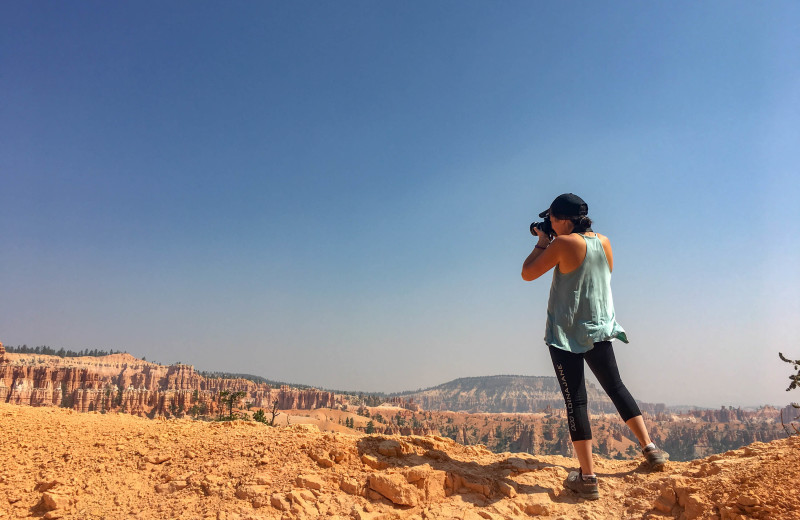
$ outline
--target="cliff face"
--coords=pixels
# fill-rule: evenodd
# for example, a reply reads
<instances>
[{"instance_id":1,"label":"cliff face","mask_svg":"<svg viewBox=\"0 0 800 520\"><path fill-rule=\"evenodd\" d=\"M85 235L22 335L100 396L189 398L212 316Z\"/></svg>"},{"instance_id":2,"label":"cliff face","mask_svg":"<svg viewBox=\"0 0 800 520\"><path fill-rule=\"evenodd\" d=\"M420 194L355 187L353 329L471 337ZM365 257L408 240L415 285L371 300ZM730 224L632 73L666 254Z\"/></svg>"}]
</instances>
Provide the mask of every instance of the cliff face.
<instances>
[{"instance_id":1,"label":"cliff face","mask_svg":"<svg viewBox=\"0 0 800 520\"><path fill-rule=\"evenodd\" d=\"M61 406L83 412L98 411L120 411L139 416L180 416L188 413L215 414L220 411L220 393L242 391L246 394L240 403L260 408L271 408L275 401L280 409L310 409L343 405L343 398L332 393L313 389L299 390L284 386L277 388L243 379L209 379L200 375L189 365L164 366L146 362L125 354L96 357L66 358L25 354L12 354L0 349L0 402L38 406Z\"/></svg>"}]
</instances>

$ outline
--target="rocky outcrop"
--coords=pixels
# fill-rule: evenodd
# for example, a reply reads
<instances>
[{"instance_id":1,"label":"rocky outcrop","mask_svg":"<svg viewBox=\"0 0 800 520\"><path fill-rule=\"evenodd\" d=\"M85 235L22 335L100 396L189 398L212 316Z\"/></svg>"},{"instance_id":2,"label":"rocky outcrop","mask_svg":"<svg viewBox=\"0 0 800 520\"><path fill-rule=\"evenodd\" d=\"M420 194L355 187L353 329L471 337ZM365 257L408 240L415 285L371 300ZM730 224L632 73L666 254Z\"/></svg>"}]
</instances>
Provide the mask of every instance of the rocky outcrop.
<instances>
[{"instance_id":1,"label":"rocky outcrop","mask_svg":"<svg viewBox=\"0 0 800 520\"><path fill-rule=\"evenodd\" d=\"M286 385L282 385L277 391L272 390L262 398L261 404L257 403L256 406L268 406L277 400L279 409L311 409L327 407L328 408L343 404L341 398L337 399L334 393L325 391L318 390L313 388L304 390L294 389Z\"/></svg>"},{"instance_id":2,"label":"rocky outcrop","mask_svg":"<svg viewBox=\"0 0 800 520\"><path fill-rule=\"evenodd\" d=\"M245 392L240 404L261 408L271 408L276 401L280 409L310 409L339 406L344 403L344 398L331 392L314 389L296 389L284 385L279 388L242 379L206 378L196 372L192 366L180 364L165 366L147 362L126 354L119 354L97 357L63 358L52 356L8 353L4 349L0 353L0 402L38 406L60 406L83 412L121 411L139 416L162 416L171 417L189 414L213 415L219 412L221 392Z\"/></svg>"},{"instance_id":3,"label":"rocky outcrop","mask_svg":"<svg viewBox=\"0 0 800 520\"><path fill-rule=\"evenodd\" d=\"M606 520L653 518L734 520L741 519L799 519L800 502L796 484L800 475L800 437L760 443L690 462L669 461L664 472L645 471L641 456L634 460L615 460L595 456L595 469L600 475L600 499L587 502L564 487L564 479L577 465L575 458L521 453L491 453L481 446L464 446L438 436L393 436L324 432L309 424L269 427L253 421L210 422L181 420L148 421L125 414L78 414L66 409L16 406L0 403L0 518L82 519L95 517L158 520L166 518L213 518L219 520L252 520L265 518L408 520L433 519L517 519L533 517ZM341 410L323 410L315 413L337 415Z\"/></svg>"}]
</instances>

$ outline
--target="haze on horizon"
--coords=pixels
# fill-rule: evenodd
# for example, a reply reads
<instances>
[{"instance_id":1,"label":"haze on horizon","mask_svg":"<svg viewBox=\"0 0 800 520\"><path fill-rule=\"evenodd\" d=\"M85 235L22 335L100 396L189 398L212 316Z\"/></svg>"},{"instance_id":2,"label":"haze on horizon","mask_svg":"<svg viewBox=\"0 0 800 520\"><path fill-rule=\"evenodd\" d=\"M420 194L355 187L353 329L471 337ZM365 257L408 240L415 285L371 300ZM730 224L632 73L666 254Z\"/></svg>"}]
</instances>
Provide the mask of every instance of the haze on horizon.
<instances>
[{"instance_id":1,"label":"haze on horizon","mask_svg":"<svg viewBox=\"0 0 800 520\"><path fill-rule=\"evenodd\" d=\"M614 292L617 315L632 344L615 346L624 379L637 400L702 406L785 404L799 397L785 392L791 367L778 359L778 352L800 359L797 242L789 232L800 218L800 3L680 2L667 4L504 2L347 2L191 3L7 2L0 6L0 238L0 341L8 345L117 349L164 363L182 361L202 370L237 372L328 388L391 392L430 387L461 377L499 374L554 375L543 339L550 274L530 284L520 280L521 263L535 243L527 227L558 193L575 192L587 200L596 230L610 236L615 252Z\"/></svg>"}]
</instances>

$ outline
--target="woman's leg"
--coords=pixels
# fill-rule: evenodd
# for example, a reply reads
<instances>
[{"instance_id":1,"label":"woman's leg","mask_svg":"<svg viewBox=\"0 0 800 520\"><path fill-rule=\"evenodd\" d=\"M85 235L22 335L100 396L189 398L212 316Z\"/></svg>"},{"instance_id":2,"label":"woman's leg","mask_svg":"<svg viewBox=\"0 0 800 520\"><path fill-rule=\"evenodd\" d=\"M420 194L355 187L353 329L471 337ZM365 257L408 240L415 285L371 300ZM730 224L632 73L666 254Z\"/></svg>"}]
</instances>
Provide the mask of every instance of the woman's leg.
<instances>
[{"instance_id":1,"label":"woman's leg","mask_svg":"<svg viewBox=\"0 0 800 520\"><path fill-rule=\"evenodd\" d=\"M621 379L610 340L596 343L593 349L584 354L587 363L604 390L612 401L623 420L637 438L642 448L651 442L639 408L632 396L623 383Z\"/></svg>"},{"instance_id":2,"label":"woman's leg","mask_svg":"<svg viewBox=\"0 0 800 520\"><path fill-rule=\"evenodd\" d=\"M626 424L634 434L638 440L642 448L652 443L641 414L626 421Z\"/></svg>"},{"instance_id":3,"label":"woman's leg","mask_svg":"<svg viewBox=\"0 0 800 520\"><path fill-rule=\"evenodd\" d=\"M583 355L571 353L551 346L550 353L554 368L565 402L567 414L568 428L583 475L594 475L592 456L592 437L587 408L587 399L583 368Z\"/></svg>"},{"instance_id":4,"label":"woman's leg","mask_svg":"<svg viewBox=\"0 0 800 520\"><path fill-rule=\"evenodd\" d=\"M594 471L592 455L592 439L587 440L573 441L573 446L580 465L582 475L595 475Z\"/></svg>"}]
</instances>

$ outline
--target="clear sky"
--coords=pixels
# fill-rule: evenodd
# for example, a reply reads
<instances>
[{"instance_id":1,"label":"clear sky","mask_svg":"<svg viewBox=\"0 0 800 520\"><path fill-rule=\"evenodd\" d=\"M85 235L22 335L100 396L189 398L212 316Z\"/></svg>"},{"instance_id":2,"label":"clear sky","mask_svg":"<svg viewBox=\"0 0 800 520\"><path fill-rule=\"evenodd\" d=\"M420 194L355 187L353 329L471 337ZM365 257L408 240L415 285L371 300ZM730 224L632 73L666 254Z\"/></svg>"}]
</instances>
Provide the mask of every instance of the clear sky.
<instances>
[{"instance_id":1,"label":"clear sky","mask_svg":"<svg viewBox=\"0 0 800 520\"><path fill-rule=\"evenodd\" d=\"M553 375L543 335L550 276L523 283L520 265L535 243L528 225L559 193L575 192L587 200L597 231L610 236L615 252L614 293L617 315L632 343L615 347L625 380L637 400L704 406L786 404L800 395L785 392L791 367L778 359L778 352L800 359L799 244L793 233L800 216L800 5L796 1L623 2L457 1L369 2L2 2L0 14L0 341L10 345L119 349L163 363L182 361L203 370L224 370L335 389L392 392L433 386L458 377L501 374Z\"/></svg>"}]
</instances>

